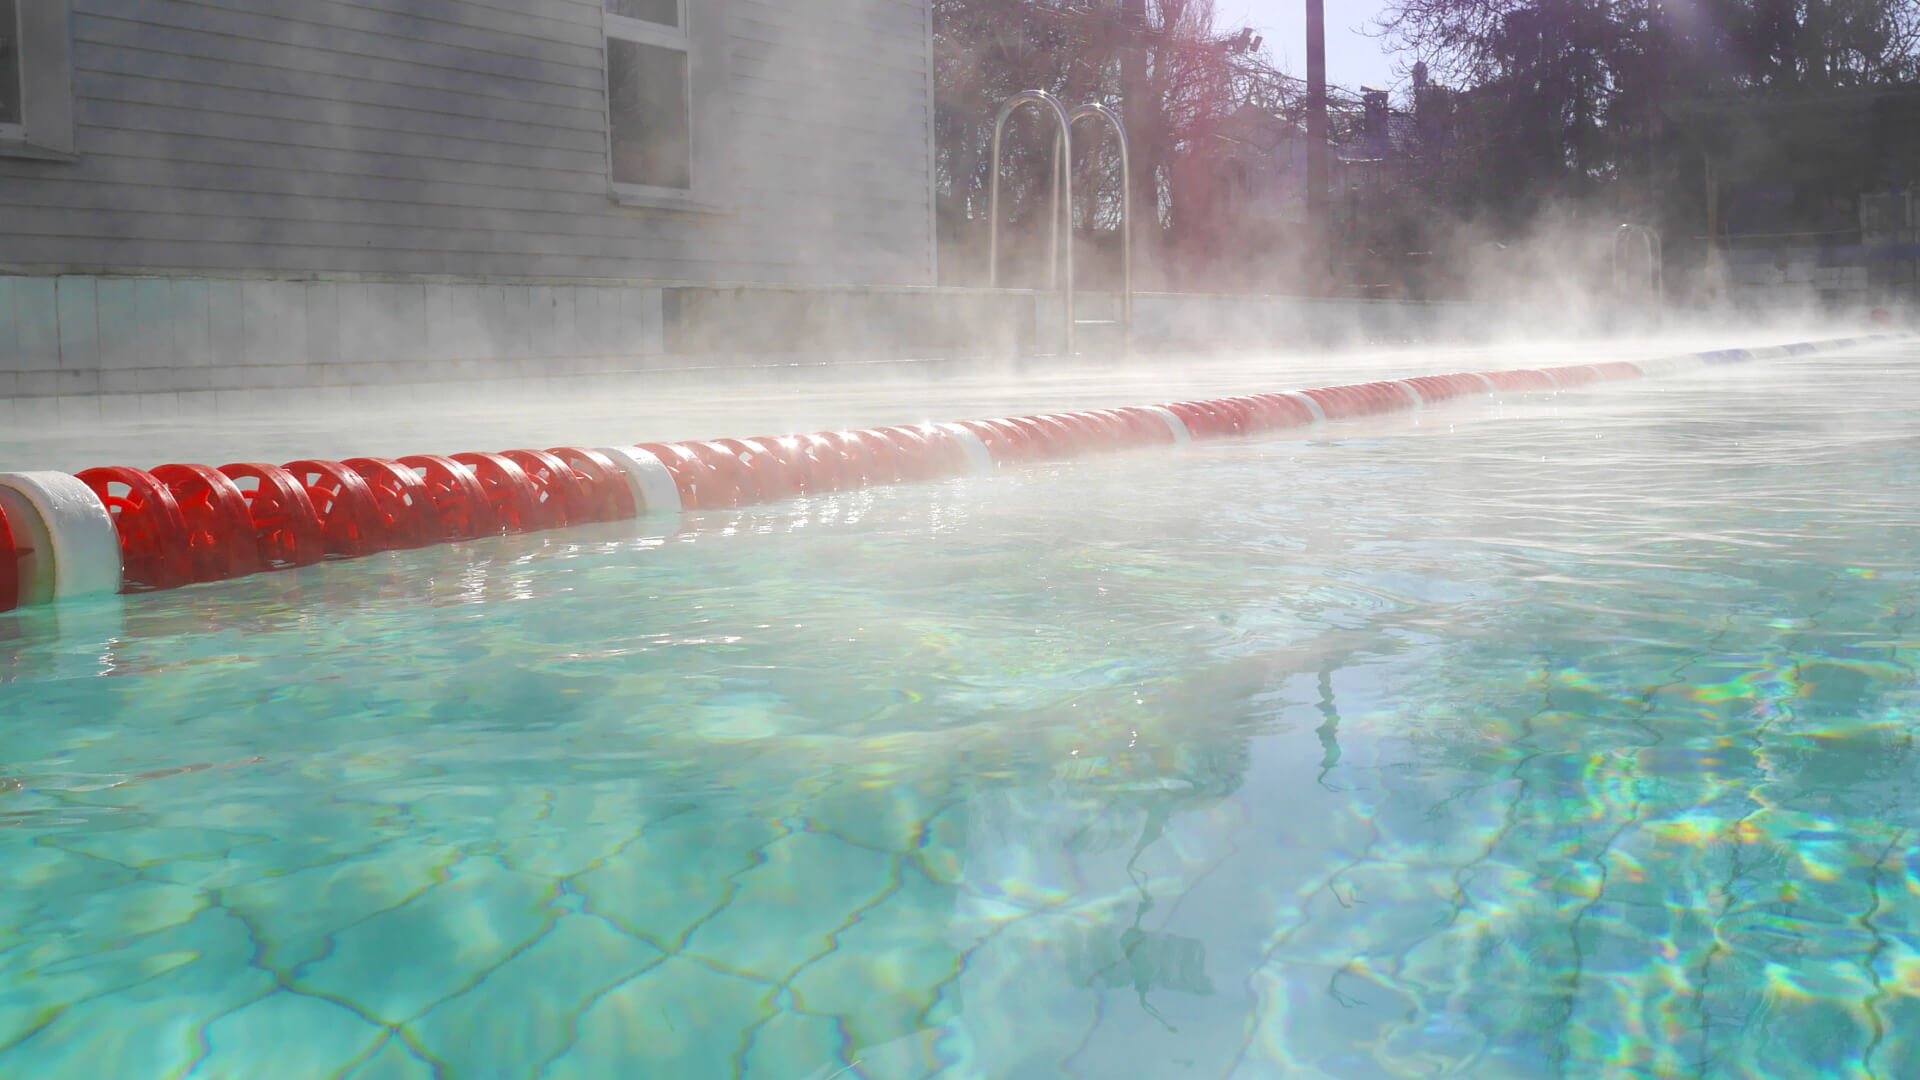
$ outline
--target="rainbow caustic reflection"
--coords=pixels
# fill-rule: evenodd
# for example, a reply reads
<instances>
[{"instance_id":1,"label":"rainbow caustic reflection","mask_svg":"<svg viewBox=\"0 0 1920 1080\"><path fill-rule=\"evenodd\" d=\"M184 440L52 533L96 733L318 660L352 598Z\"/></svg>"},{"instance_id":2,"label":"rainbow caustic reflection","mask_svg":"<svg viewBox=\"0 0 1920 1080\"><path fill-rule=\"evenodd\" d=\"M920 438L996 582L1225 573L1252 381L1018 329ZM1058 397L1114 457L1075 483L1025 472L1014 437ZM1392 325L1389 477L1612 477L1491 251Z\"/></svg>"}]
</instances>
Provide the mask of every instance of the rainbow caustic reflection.
<instances>
[{"instance_id":1,"label":"rainbow caustic reflection","mask_svg":"<svg viewBox=\"0 0 1920 1080\"><path fill-rule=\"evenodd\" d=\"M607 527L398 554L150 596L0 616L0 1077L1188 1078L1920 1076L1920 825L1914 657L1920 646L1920 389L1906 374L1920 356L1891 347L1708 375L1316 432L1307 440L1234 443L689 518L671 537Z\"/></svg>"}]
</instances>

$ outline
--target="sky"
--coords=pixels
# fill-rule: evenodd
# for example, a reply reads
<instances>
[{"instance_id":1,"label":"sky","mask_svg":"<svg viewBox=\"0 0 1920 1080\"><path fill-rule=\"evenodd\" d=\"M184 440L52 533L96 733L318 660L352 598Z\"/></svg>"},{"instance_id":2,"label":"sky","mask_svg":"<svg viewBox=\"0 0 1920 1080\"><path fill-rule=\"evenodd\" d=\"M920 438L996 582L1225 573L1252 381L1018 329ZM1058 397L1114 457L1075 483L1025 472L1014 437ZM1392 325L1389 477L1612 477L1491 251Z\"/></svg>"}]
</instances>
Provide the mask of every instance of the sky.
<instances>
[{"instance_id":1,"label":"sky","mask_svg":"<svg viewBox=\"0 0 1920 1080\"><path fill-rule=\"evenodd\" d=\"M1358 30L1373 21L1384 6L1383 0L1325 0L1329 81L1352 90L1363 84L1379 88L1400 88L1393 72L1395 61L1382 53L1382 40L1361 34ZM1249 25L1266 38L1265 47L1286 72L1305 78L1305 0L1215 0L1215 28L1225 30Z\"/></svg>"}]
</instances>

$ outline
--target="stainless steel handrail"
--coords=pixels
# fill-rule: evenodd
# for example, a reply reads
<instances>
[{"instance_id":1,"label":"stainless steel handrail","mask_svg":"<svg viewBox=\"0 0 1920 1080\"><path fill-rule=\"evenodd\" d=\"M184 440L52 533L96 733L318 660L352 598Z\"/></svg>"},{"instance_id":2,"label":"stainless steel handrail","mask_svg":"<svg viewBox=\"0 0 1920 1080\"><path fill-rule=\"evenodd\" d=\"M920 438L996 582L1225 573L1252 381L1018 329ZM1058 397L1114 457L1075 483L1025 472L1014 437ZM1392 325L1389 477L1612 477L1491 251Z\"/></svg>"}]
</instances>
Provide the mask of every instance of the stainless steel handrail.
<instances>
[{"instance_id":1,"label":"stainless steel handrail","mask_svg":"<svg viewBox=\"0 0 1920 1080\"><path fill-rule=\"evenodd\" d=\"M1017 94L1005 102L997 115L993 132L989 211L989 287L997 287L999 279L998 253L1000 220L999 208L1003 137L1006 123L1013 113L1023 107L1032 106L1053 117L1057 133L1055 147L1067 163L1071 161L1071 118L1067 110L1055 96L1043 90L1029 90ZM1065 352L1074 353L1074 281L1071 233L1072 181L1070 168L1063 174L1058 156L1052 170L1056 194L1052 211L1056 249L1059 217L1064 209L1069 222L1068 241L1064 254ZM1061 260L1057 250L1050 253L1049 266L1050 282Z\"/></svg>"},{"instance_id":2,"label":"stainless steel handrail","mask_svg":"<svg viewBox=\"0 0 1920 1080\"><path fill-rule=\"evenodd\" d=\"M1612 254L1612 269L1614 285L1617 292L1621 290L1623 279L1622 266L1624 246L1637 239L1645 257L1646 285L1657 303L1664 303L1664 265L1661 239L1659 233L1649 226L1624 223L1615 231Z\"/></svg>"},{"instance_id":3,"label":"stainless steel handrail","mask_svg":"<svg viewBox=\"0 0 1920 1080\"><path fill-rule=\"evenodd\" d=\"M1121 177L1121 220L1123 275L1121 322L1124 336L1123 349L1131 351L1134 324L1133 315L1132 196L1131 187L1130 150L1123 122L1117 113L1103 104L1091 102L1074 109L1069 115L1069 125L1088 119L1104 119L1114 136L1119 150ZM1062 145L1055 143L1055 181L1057 186L1062 175L1070 170L1070 159L1064 157ZM1071 203L1065 215L1069 249L1072 242ZM1055 239L1050 243L1050 251L1058 246L1057 233L1061 226L1060 216L1054 218Z\"/></svg>"}]
</instances>

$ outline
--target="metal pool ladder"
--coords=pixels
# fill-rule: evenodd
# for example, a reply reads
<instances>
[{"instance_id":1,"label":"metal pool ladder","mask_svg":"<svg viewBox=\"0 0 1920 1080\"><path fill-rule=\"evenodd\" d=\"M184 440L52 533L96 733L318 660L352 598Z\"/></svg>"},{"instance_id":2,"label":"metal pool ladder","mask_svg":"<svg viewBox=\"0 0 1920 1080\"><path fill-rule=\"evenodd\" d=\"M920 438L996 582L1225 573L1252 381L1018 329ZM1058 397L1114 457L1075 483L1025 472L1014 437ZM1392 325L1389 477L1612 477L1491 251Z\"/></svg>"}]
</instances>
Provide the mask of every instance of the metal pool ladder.
<instances>
[{"instance_id":1,"label":"metal pool ladder","mask_svg":"<svg viewBox=\"0 0 1920 1080\"><path fill-rule=\"evenodd\" d=\"M1642 253L1645 284L1656 303L1664 303L1664 279L1662 245L1659 233L1649 226L1627 223L1619 226L1615 232L1612 253L1612 276L1616 292L1623 291L1623 262L1636 244Z\"/></svg>"},{"instance_id":2,"label":"metal pool ladder","mask_svg":"<svg viewBox=\"0 0 1920 1080\"><path fill-rule=\"evenodd\" d=\"M1108 106L1090 102L1070 111L1054 95L1042 90L1028 90L1007 99L997 115L993 132L989 211L989 287L999 286L999 199L1004 129L1012 114L1030 105L1053 119L1055 134L1051 172L1052 196L1048 258L1048 287L1061 288L1064 313L1064 349L1068 355L1074 354L1077 327L1114 324L1114 320L1078 320L1075 315L1075 290L1072 219L1073 187L1071 168L1072 127L1085 119L1101 119L1112 132L1119 148L1121 179L1121 221L1123 277L1119 323L1123 333L1123 350L1131 350L1134 322L1131 171L1129 145L1120 116ZM1064 219L1066 234L1064 249L1059 240Z\"/></svg>"}]
</instances>

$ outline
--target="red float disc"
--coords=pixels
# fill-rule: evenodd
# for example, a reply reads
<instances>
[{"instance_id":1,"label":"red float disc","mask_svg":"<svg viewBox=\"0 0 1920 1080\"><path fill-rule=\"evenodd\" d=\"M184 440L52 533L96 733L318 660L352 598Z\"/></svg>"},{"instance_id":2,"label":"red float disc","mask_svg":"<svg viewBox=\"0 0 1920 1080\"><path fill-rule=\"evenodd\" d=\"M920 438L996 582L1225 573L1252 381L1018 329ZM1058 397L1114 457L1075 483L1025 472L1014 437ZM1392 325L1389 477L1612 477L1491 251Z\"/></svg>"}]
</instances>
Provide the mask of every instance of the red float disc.
<instances>
[{"instance_id":1,"label":"red float disc","mask_svg":"<svg viewBox=\"0 0 1920 1080\"><path fill-rule=\"evenodd\" d=\"M1008 417L998 421L1012 429L1031 460L1050 460L1064 455L1066 448L1062 444L1061 433L1057 428L1037 422L1033 417Z\"/></svg>"},{"instance_id":2,"label":"red float disc","mask_svg":"<svg viewBox=\"0 0 1920 1080\"><path fill-rule=\"evenodd\" d=\"M800 479L798 474L767 446L757 440L723 439L708 444L732 454L743 470L741 505L779 501L791 498L800 492Z\"/></svg>"},{"instance_id":3,"label":"red float disc","mask_svg":"<svg viewBox=\"0 0 1920 1080\"><path fill-rule=\"evenodd\" d=\"M321 530L323 545L328 554L354 557L405 546L393 536L373 491L361 475L341 463L321 460L303 460L289 463L284 467L307 494Z\"/></svg>"},{"instance_id":4,"label":"red float disc","mask_svg":"<svg viewBox=\"0 0 1920 1080\"><path fill-rule=\"evenodd\" d=\"M626 475L609 457L594 450L578 447L551 447L547 452L569 466L584 491L588 506L589 520L603 522L631 520L638 516L638 504Z\"/></svg>"},{"instance_id":5,"label":"red float disc","mask_svg":"<svg viewBox=\"0 0 1920 1080\"><path fill-rule=\"evenodd\" d=\"M1574 365L1546 369L1545 373L1551 377L1560 388L1584 385L1600 381L1605 377L1591 365Z\"/></svg>"},{"instance_id":6,"label":"red float disc","mask_svg":"<svg viewBox=\"0 0 1920 1080\"><path fill-rule=\"evenodd\" d=\"M1461 396L1472 391L1463 384L1459 376L1443 375L1441 376L1423 376L1411 377L1403 381L1414 389L1425 404L1435 404Z\"/></svg>"},{"instance_id":7,"label":"red float disc","mask_svg":"<svg viewBox=\"0 0 1920 1080\"><path fill-rule=\"evenodd\" d=\"M695 505L697 509L726 509L752 502L757 492L757 486L736 452L710 442L687 442L667 446L690 456L705 473L706 480L700 487Z\"/></svg>"},{"instance_id":8,"label":"red float disc","mask_svg":"<svg viewBox=\"0 0 1920 1080\"><path fill-rule=\"evenodd\" d=\"M845 433L850 445L856 444L865 449L872 463L867 482L874 485L889 485L901 482L905 463L899 450L889 439L872 429L857 429Z\"/></svg>"},{"instance_id":9,"label":"red float disc","mask_svg":"<svg viewBox=\"0 0 1920 1080\"><path fill-rule=\"evenodd\" d=\"M467 452L451 456L451 460L468 468L478 482L500 528L508 534L562 527L565 523L564 515L556 515L545 507L540 492L524 469L517 463L503 455L484 452Z\"/></svg>"},{"instance_id":10,"label":"red float disc","mask_svg":"<svg viewBox=\"0 0 1920 1080\"><path fill-rule=\"evenodd\" d=\"M890 427L881 429L867 429L860 433L864 440L885 444L882 453L893 469L896 482L906 483L919 482L933 478L939 474L939 465L933 458L933 449L920 434L899 427Z\"/></svg>"},{"instance_id":11,"label":"red float disc","mask_svg":"<svg viewBox=\"0 0 1920 1080\"><path fill-rule=\"evenodd\" d=\"M1307 404L1295 396L1288 394L1267 395L1267 399L1280 418L1278 426L1291 428L1311 425L1315 420L1314 414Z\"/></svg>"},{"instance_id":12,"label":"red float disc","mask_svg":"<svg viewBox=\"0 0 1920 1080\"><path fill-rule=\"evenodd\" d=\"M593 515L586 484L565 461L551 452L536 450L508 450L499 455L521 468L536 493L544 528L558 528L599 519Z\"/></svg>"},{"instance_id":13,"label":"red float disc","mask_svg":"<svg viewBox=\"0 0 1920 1080\"><path fill-rule=\"evenodd\" d=\"M790 435L777 437L759 437L748 441L763 448L781 462L791 479L797 494L807 496L818 495L834 490L837 486L838 469L832 466L832 457L816 451L817 446L810 437Z\"/></svg>"},{"instance_id":14,"label":"red float disc","mask_svg":"<svg viewBox=\"0 0 1920 1080\"><path fill-rule=\"evenodd\" d=\"M1136 445L1169 445L1176 440L1164 417L1150 410L1140 407L1125 407L1114 411L1127 424Z\"/></svg>"},{"instance_id":15,"label":"red float disc","mask_svg":"<svg viewBox=\"0 0 1920 1080\"><path fill-rule=\"evenodd\" d=\"M637 446L663 463L674 480L684 509L693 510L732 505L737 496L737 484L726 484L714 474L706 459L684 444L645 443Z\"/></svg>"},{"instance_id":16,"label":"red float disc","mask_svg":"<svg viewBox=\"0 0 1920 1080\"><path fill-rule=\"evenodd\" d=\"M1482 373L1497 389L1513 391L1553 391L1556 387L1551 377L1540 371L1529 369L1487 372Z\"/></svg>"},{"instance_id":17,"label":"red float disc","mask_svg":"<svg viewBox=\"0 0 1920 1080\"><path fill-rule=\"evenodd\" d=\"M304 485L287 470L272 465L256 463L237 463L223 466L219 471L234 482L246 500L250 519L261 560L266 567L310 565L323 559L327 549L320 518Z\"/></svg>"},{"instance_id":18,"label":"red float disc","mask_svg":"<svg viewBox=\"0 0 1920 1080\"><path fill-rule=\"evenodd\" d=\"M1078 414L1088 423L1094 427L1104 448L1110 451L1115 451L1133 446L1135 442L1133 434L1124 420L1111 412L1103 410L1095 410Z\"/></svg>"},{"instance_id":19,"label":"red float disc","mask_svg":"<svg viewBox=\"0 0 1920 1080\"><path fill-rule=\"evenodd\" d=\"M958 426L975 436L986 448L989 456L996 466L1021 461L1020 448L1005 431L988 421L967 420L957 422Z\"/></svg>"},{"instance_id":20,"label":"red float disc","mask_svg":"<svg viewBox=\"0 0 1920 1080\"><path fill-rule=\"evenodd\" d=\"M194 568L187 521L166 485L148 473L124 467L109 467L86 470L77 477L98 495L107 508L118 533L122 554L123 575L126 585L160 589L179 587L194 581Z\"/></svg>"},{"instance_id":21,"label":"red float disc","mask_svg":"<svg viewBox=\"0 0 1920 1080\"><path fill-rule=\"evenodd\" d=\"M417 473L426 489L440 527L438 538L453 541L500 535L504 529L483 487L471 468L447 457L422 453L399 459L398 464Z\"/></svg>"},{"instance_id":22,"label":"red float disc","mask_svg":"<svg viewBox=\"0 0 1920 1080\"><path fill-rule=\"evenodd\" d=\"M1044 414L1025 418L1049 431L1058 456L1067 457L1080 456L1091 449L1091 432L1068 416L1061 414Z\"/></svg>"},{"instance_id":23,"label":"red float disc","mask_svg":"<svg viewBox=\"0 0 1920 1080\"><path fill-rule=\"evenodd\" d=\"M392 461L364 457L344 460L341 464L359 476L371 492L384 530L381 550L427 546L441 537L442 529L436 515L432 495L423 479L409 468Z\"/></svg>"},{"instance_id":24,"label":"red float disc","mask_svg":"<svg viewBox=\"0 0 1920 1080\"><path fill-rule=\"evenodd\" d=\"M1186 426L1191 437L1198 439L1212 437L1218 434L1216 417L1191 402L1171 402L1160 406L1173 414Z\"/></svg>"},{"instance_id":25,"label":"red float disc","mask_svg":"<svg viewBox=\"0 0 1920 1080\"><path fill-rule=\"evenodd\" d=\"M824 441L841 460L842 489L852 489L878 483L879 467L870 446L846 431L821 432L816 436L819 440Z\"/></svg>"},{"instance_id":26,"label":"red float disc","mask_svg":"<svg viewBox=\"0 0 1920 1080\"><path fill-rule=\"evenodd\" d=\"M811 471L824 485L823 490L835 492L861 487L865 479L856 462L850 459L840 446L821 433L810 433L799 437L805 447L808 460L813 463Z\"/></svg>"},{"instance_id":27,"label":"red float disc","mask_svg":"<svg viewBox=\"0 0 1920 1080\"><path fill-rule=\"evenodd\" d=\"M1358 410L1358 404L1352 396L1340 387L1306 389L1303 394L1317 403L1320 407L1323 415L1330 420L1344 419L1356 415Z\"/></svg>"},{"instance_id":28,"label":"red float disc","mask_svg":"<svg viewBox=\"0 0 1920 1080\"><path fill-rule=\"evenodd\" d=\"M259 546L245 496L229 477L207 466L194 464L167 464L152 470L150 474L168 486L188 526L194 580L203 582L228 579L257 572L261 565Z\"/></svg>"},{"instance_id":29,"label":"red float disc","mask_svg":"<svg viewBox=\"0 0 1920 1080\"><path fill-rule=\"evenodd\" d=\"M1021 423L1013 418L996 418L985 422L1003 433L1003 438L1013 452L1015 461L1028 462L1042 460L1051 454L1050 434L1036 425Z\"/></svg>"},{"instance_id":30,"label":"red float disc","mask_svg":"<svg viewBox=\"0 0 1920 1080\"><path fill-rule=\"evenodd\" d=\"M1214 399L1197 403L1202 407L1215 415L1225 434L1237 436L1246 434L1248 430L1249 413L1242 404L1232 399Z\"/></svg>"},{"instance_id":31,"label":"red float disc","mask_svg":"<svg viewBox=\"0 0 1920 1080\"><path fill-rule=\"evenodd\" d=\"M938 476L945 478L969 475L973 470L974 466L961 439L950 428L943 426L920 425L912 429L926 440L939 469Z\"/></svg>"},{"instance_id":32,"label":"red float disc","mask_svg":"<svg viewBox=\"0 0 1920 1080\"><path fill-rule=\"evenodd\" d=\"M19 563L26 553L17 547L4 509L0 509L0 612L12 610L19 606L20 586Z\"/></svg>"},{"instance_id":33,"label":"red float disc","mask_svg":"<svg viewBox=\"0 0 1920 1080\"><path fill-rule=\"evenodd\" d=\"M1269 430L1271 426L1269 411L1265 403L1251 397L1239 396L1224 400L1224 404L1238 416L1244 434L1257 434Z\"/></svg>"}]
</instances>

